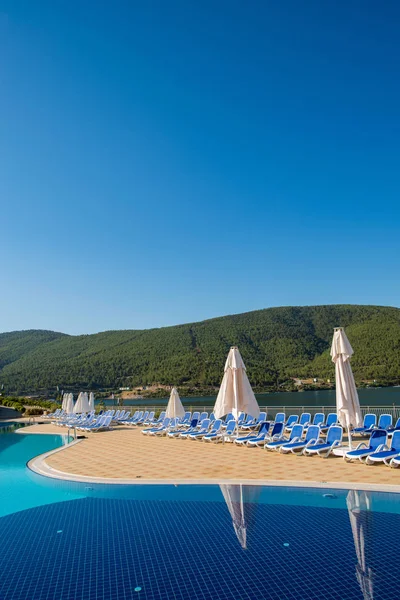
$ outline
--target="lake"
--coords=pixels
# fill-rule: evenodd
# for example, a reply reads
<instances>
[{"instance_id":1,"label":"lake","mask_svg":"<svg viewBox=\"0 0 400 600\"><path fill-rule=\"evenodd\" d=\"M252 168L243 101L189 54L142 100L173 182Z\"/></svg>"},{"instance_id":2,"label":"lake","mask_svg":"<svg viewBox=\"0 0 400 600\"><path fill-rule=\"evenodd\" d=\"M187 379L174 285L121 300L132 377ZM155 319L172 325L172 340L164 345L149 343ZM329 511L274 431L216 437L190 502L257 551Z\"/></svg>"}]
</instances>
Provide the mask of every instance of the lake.
<instances>
[{"instance_id":1,"label":"lake","mask_svg":"<svg viewBox=\"0 0 400 600\"><path fill-rule=\"evenodd\" d=\"M334 406L336 401L336 394L335 390L323 390L319 391L289 392L256 394L257 399L260 406L278 407L287 406L299 407L304 406ZM392 406L393 404L400 405L400 387L388 387L386 388L363 388L358 391L361 406ZM182 397L181 400L185 406L213 406L215 402L216 396L210 396L208 397L194 397L188 398ZM164 406L168 403L168 398L160 399L147 399L129 400L125 401L124 406ZM106 400L105 404L109 406L115 406L115 400Z\"/></svg>"}]
</instances>

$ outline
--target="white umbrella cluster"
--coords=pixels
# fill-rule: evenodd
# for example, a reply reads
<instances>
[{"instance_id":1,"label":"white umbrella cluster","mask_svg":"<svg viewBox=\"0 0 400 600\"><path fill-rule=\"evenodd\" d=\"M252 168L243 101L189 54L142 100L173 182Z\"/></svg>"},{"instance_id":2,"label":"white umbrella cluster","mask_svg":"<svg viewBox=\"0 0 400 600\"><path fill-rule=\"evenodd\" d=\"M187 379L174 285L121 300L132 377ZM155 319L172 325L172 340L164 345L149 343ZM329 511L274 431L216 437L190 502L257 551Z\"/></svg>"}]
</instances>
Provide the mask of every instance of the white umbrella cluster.
<instances>
[{"instance_id":1,"label":"white umbrella cluster","mask_svg":"<svg viewBox=\"0 0 400 600\"><path fill-rule=\"evenodd\" d=\"M78 396L77 400L73 409L74 413L78 414L91 411L90 410L88 396L87 392L80 392Z\"/></svg>"},{"instance_id":2,"label":"white umbrella cluster","mask_svg":"<svg viewBox=\"0 0 400 600\"><path fill-rule=\"evenodd\" d=\"M67 414L71 414L73 411L74 406L73 395L72 393L64 393L63 395L62 408Z\"/></svg>"}]
</instances>

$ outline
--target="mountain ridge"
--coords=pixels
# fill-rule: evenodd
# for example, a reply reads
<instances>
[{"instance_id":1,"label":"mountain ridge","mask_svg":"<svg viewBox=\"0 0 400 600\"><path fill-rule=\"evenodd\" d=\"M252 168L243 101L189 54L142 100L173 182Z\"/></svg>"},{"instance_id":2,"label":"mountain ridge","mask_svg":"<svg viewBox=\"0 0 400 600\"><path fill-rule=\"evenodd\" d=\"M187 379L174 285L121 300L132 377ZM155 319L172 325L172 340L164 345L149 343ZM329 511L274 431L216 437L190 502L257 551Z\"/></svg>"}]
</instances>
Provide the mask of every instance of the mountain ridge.
<instances>
[{"instance_id":1,"label":"mountain ridge","mask_svg":"<svg viewBox=\"0 0 400 600\"><path fill-rule=\"evenodd\" d=\"M212 318L203 321L142 330L112 330L91 334L72 335L45 330L24 330L0 333L0 384L8 390L24 392L47 388L78 386L91 388L148 385L156 383L192 386L216 386L220 381L227 351L231 345L238 345L247 366L250 379L257 387L268 387L291 377L304 376L332 377L333 367L329 357L329 349L334 326L344 326L355 351L352 363L356 377L395 380L400 376L400 308L370 305L321 305L300 307L277 307Z\"/></svg>"}]
</instances>

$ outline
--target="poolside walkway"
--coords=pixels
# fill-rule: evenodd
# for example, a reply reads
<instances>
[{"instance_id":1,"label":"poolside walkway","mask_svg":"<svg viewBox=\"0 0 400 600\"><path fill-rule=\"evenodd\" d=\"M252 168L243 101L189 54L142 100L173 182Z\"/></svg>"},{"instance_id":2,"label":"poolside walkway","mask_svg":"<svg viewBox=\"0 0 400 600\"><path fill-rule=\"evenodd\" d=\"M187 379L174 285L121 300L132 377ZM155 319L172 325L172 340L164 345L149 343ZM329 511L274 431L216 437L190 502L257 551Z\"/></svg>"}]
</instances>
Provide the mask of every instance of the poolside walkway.
<instances>
[{"instance_id":1,"label":"poolside walkway","mask_svg":"<svg viewBox=\"0 0 400 600\"><path fill-rule=\"evenodd\" d=\"M349 483L372 484L400 486L400 469L390 469L382 465L369 466L359 463L347 464L339 457L331 457L327 459L270 453L258 448L244 448L229 444L212 444L195 441L143 436L140 429L117 426L113 431L88 434L86 439L51 455L44 460L47 466L68 476L108 479L114 482L118 480L130 480L143 483L169 480L173 482L220 482L224 480L256 480L280 482ZM47 424L30 426L20 430L20 434L33 433L66 433L66 429Z\"/></svg>"}]
</instances>

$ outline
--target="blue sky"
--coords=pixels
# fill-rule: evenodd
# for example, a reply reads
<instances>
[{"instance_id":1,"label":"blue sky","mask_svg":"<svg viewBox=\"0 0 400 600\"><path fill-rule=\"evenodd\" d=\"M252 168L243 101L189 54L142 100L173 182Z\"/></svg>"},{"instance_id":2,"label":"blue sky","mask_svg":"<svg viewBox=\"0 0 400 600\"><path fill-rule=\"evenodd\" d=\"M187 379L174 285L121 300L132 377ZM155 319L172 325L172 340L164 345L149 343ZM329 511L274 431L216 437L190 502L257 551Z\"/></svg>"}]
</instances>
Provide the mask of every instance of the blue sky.
<instances>
[{"instance_id":1,"label":"blue sky","mask_svg":"<svg viewBox=\"0 0 400 600\"><path fill-rule=\"evenodd\" d=\"M50 1L0 0L0 206L1 273L0 330L43 328L84 334L108 329L157 327L272 306L344 303L399 305L400 219L400 81L398 70L400 55L400 6L397 2L347 1L218 2Z\"/></svg>"}]
</instances>

